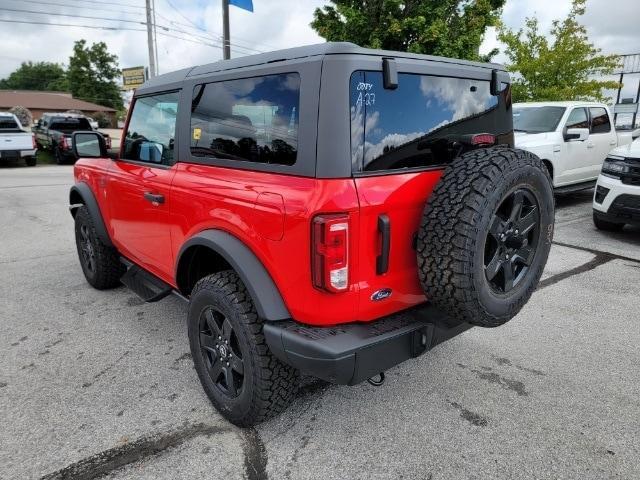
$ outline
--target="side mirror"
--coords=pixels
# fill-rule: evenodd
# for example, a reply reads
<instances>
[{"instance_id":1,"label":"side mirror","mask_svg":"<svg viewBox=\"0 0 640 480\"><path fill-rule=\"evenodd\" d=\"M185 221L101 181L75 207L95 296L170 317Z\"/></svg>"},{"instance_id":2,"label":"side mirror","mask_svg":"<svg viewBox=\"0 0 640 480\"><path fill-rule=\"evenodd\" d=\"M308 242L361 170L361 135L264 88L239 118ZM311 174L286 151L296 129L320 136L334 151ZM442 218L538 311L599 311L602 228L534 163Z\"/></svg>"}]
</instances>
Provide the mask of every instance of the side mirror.
<instances>
[{"instance_id":1,"label":"side mirror","mask_svg":"<svg viewBox=\"0 0 640 480\"><path fill-rule=\"evenodd\" d=\"M564 140L568 142L573 141L584 141L588 139L589 135L589 128L569 128L565 129L564 136Z\"/></svg>"},{"instance_id":2,"label":"side mirror","mask_svg":"<svg viewBox=\"0 0 640 480\"><path fill-rule=\"evenodd\" d=\"M103 136L100 133L91 131L87 131L83 132L75 132L72 137L72 149L76 158L104 158L108 156L107 152L106 143Z\"/></svg>"},{"instance_id":3,"label":"side mirror","mask_svg":"<svg viewBox=\"0 0 640 480\"><path fill-rule=\"evenodd\" d=\"M160 143L146 141L140 145L140 150L139 157L140 161L162 164L163 157L164 145Z\"/></svg>"},{"instance_id":4,"label":"side mirror","mask_svg":"<svg viewBox=\"0 0 640 480\"><path fill-rule=\"evenodd\" d=\"M640 138L640 128L633 131L632 132L632 140L636 140L636 139Z\"/></svg>"}]
</instances>

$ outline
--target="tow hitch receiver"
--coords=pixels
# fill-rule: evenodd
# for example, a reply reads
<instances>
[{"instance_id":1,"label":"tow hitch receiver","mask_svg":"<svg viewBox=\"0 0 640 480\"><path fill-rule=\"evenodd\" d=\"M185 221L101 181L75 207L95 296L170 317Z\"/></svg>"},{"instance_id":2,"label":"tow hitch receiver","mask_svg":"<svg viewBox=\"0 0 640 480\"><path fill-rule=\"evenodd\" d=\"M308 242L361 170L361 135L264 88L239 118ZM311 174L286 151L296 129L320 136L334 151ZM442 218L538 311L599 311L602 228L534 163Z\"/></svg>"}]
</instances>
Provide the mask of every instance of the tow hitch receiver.
<instances>
[{"instance_id":1,"label":"tow hitch receiver","mask_svg":"<svg viewBox=\"0 0 640 480\"><path fill-rule=\"evenodd\" d=\"M380 372L378 375L380 379L373 379L376 377L372 377L367 380L369 384L373 386L378 387L383 385L385 380L385 376L384 372Z\"/></svg>"}]
</instances>

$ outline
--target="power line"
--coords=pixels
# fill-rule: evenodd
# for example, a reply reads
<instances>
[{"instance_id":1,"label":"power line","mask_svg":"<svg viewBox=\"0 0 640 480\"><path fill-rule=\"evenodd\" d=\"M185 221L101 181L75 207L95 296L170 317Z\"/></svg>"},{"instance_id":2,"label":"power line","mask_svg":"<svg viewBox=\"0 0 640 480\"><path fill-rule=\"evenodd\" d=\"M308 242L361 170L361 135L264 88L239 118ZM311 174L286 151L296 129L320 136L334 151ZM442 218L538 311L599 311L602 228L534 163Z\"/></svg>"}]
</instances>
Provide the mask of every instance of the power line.
<instances>
[{"instance_id":1,"label":"power line","mask_svg":"<svg viewBox=\"0 0 640 480\"><path fill-rule=\"evenodd\" d=\"M88 16L84 15L72 14L67 14L51 12L47 12L28 10L22 9L0 8L1 11L5 11L23 13L45 15L59 16L84 19L101 20L111 21L118 22L139 24L146 25L145 22L131 20L121 19L115 19L104 17Z\"/></svg>"},{"instance_id":2,"label":"power line","mask_svg":"<svg viewBox=\"0 0 640 480\"><path fill-rule=\"evenodd\" d=\"M101 1L100 4L107 5L122 6L131 8L135 8L144 10L146 8L141 6L125 3L119 3L107 1ZM90 0L67 0L82 3L89 3L93 5L97 2ZM89 7L84 7L87 8Z\"/></svg>"},{"instance_id":3,"label":"power line","mask_svg":"<svg viewBox=\"0 0 640 480\"><path fill-rule=\"evenodd\" d=\"M39 4L53 6L59 6L69 8L85 8L89 9L93 11L104 11L113 13L113 9L102 8L77 5L72 5L65 3L52 2L48 1L40 0L30 0L29 4ZM121 12L133 15L145 15L140 12L126 11ZM22 3L22 0L9 0L12 1ZM68 0L66 1L72 1Z\"/></svg>"},{"instance_id":4,"label":"power line","mask_svg":"<svg viewBox=\"0 0 640 480\"><path fill-rule=\"evenodd\" d=\"M198 25L189 18L182 13L170 0L165 0L168 5L179 15L188 22L191 26L186 25L182 24L181 25L198 30L205 33L210 36L214 37L216 41L223 41L222 35L217 33L213 34L206 29ZM264 51L255 48L243 46L238 44L238 41L234 41L235 46L243 48L246 50L251 50L258 53L264 53ZM248 43L255 44L247 40L243 40L239 37L234 37L237 38L244 43ZM276 47L264 44L260 44L270 49L276 49ZM171 20L167 19L163 17L171 23L176 23Z\"/></svg>"},{"instance_id":5,"label":"power line","mask_svg":"<svg viewBox=\"0 0 640 480\"><path fill-rule=\"evenodd\" d=\"M128 31L137 31L142 32L147 31L144 29L138 29L126 27L115 27L91 25L79 24L58 23L54 23L38 21L15 20L11 19L0 19L0 22L11 23L42 25L56 26L75 27L104 30L117 31L123 30Z\"/></svg>"}]
</instances>

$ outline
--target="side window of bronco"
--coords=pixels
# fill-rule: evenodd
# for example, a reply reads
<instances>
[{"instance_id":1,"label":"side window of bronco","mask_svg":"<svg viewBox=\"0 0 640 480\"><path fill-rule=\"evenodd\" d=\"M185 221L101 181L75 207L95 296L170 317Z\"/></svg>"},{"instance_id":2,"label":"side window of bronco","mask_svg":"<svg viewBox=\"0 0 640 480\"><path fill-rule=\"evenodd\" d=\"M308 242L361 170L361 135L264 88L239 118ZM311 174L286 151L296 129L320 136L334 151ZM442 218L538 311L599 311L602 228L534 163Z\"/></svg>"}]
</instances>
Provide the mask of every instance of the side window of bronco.
<instances>
[{"instance_id":1,"label":"side window of bronco","mask_svg":"<svg viewBox=\"0 0 640 480\"><path fill-rule=\"evenodd\" d=\"M194 89L192 104L190 153L195 157L234 160L283 165L293 165L296 160L298 145L298 131L300 76L296 73L288 73L233 80L197 85Z\"/></svg>"},{"instance_id":2,"label":"side window of bronco","mask_svg":"<svg viewBox=\"0 0 640 480\"><path fill-rule=\"evenodd\" d=\"M382 72L366 71L357 71L352 74L350 84L351 152L354 172L378 171L432 166L445 164L458 154L457 145L468 142L474 134L487 133L500 137L511 133L513 124L502 120L508 117L497 109L499 102L505 103L505 93L498 96L490 95L490 81L404 73L398 74L398 87L394 89L384 89Z\"/></svg>"},{"instance_id":3,"label":"side window of bronco","mask_svg":"<svg viewBox=\"0 0 640 480\"><path fill-rule=\"evenodd\" d=\"M171 92L150 96L140 97L135 100L124 142L123 159L166 165L173 164L178 99L179 92Z\"/></svg>"}]
</instances>

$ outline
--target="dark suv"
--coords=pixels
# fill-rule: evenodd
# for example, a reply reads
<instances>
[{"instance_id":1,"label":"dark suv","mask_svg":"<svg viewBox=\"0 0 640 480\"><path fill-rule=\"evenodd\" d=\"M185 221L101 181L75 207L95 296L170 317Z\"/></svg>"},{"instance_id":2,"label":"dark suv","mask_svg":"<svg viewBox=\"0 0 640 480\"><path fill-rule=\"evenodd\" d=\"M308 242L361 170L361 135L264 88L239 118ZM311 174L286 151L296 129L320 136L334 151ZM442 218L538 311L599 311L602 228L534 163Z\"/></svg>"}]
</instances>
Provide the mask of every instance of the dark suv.
<instances>
[{"instance_id":1,"label":"dark suv","mask_svg":"<svg viewBox=\"0 0 640 480\"><path fill-rule=\"evenodd\" d=\"M519 312L537 286L549 252L553 230L554 207L551 180L537 156L514 149L509 76L500 66L405 53L362 49L349 43L328 43L223 61L166 74L148 81L134 94L119 155L111 159L98 132L74 133L73 147L78 158L70 199L81 266L89 283L100 290L124 283L149 302L173 293L189 302L188 323L189 339L196 370L208 397L226 418L239 425L252 425L285 408L294 397L300 372L339 384L357 384L425 351L474 325L486 327L500 326Z\"/></svg>"}]
</instances>

